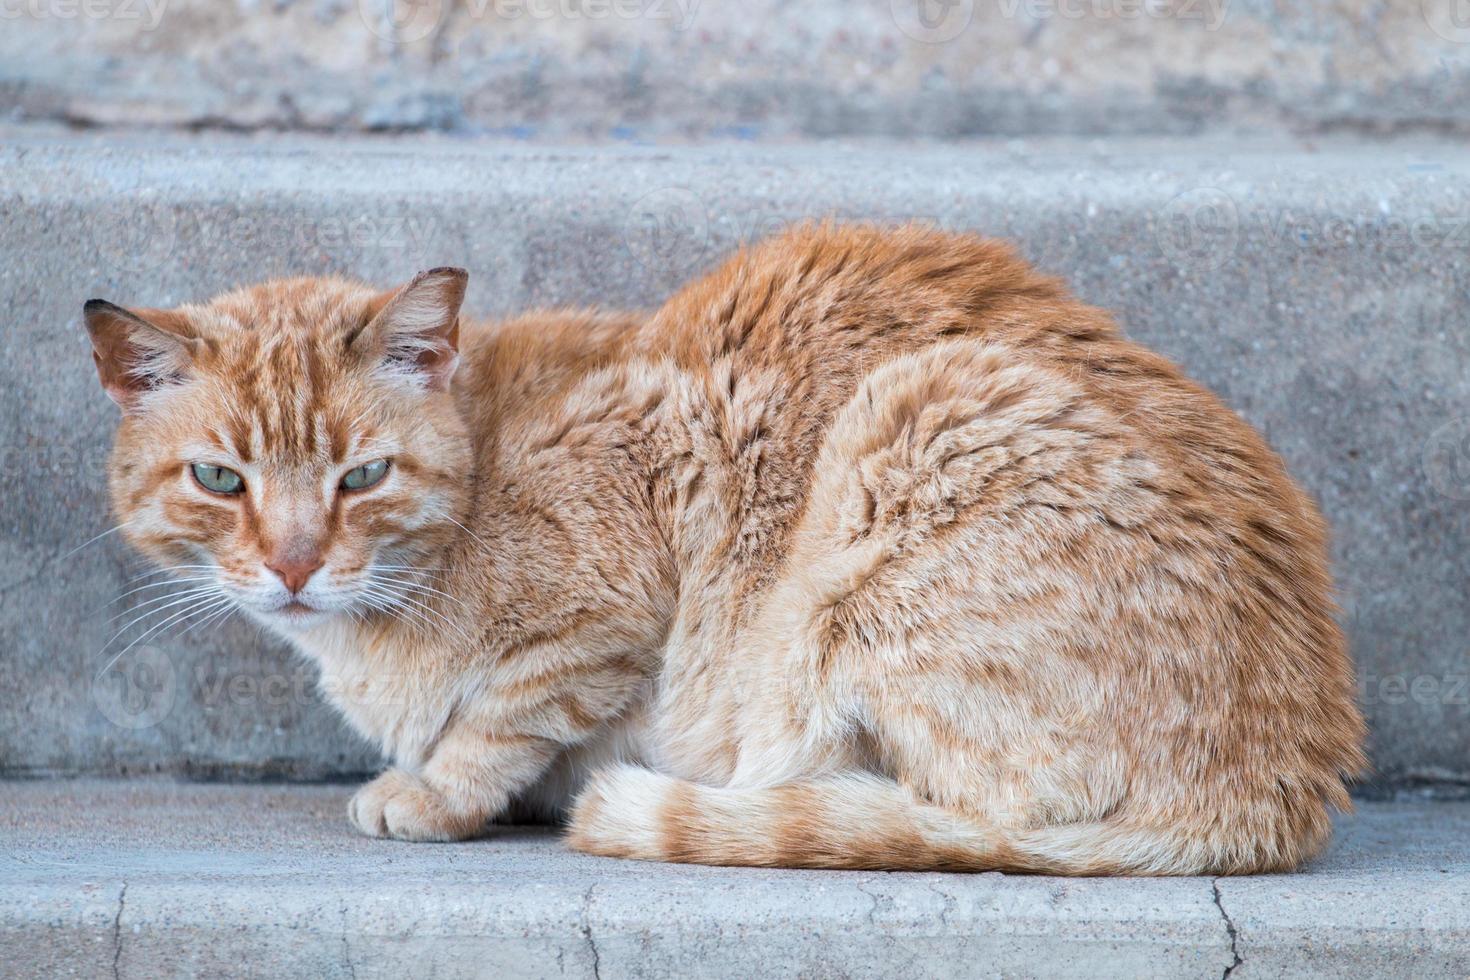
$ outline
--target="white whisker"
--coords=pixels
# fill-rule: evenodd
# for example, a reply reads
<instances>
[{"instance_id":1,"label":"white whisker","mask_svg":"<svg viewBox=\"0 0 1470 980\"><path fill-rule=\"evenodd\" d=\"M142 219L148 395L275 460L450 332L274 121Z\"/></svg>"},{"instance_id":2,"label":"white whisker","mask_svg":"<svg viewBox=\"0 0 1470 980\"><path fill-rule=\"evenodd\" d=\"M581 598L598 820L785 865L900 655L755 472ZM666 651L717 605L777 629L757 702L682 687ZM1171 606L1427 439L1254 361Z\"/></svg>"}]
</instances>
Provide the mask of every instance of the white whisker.
<instances>
[{"instance_id":1,"label":"white whisker","mask_svg":"<svg viewBox=\"0 0 1470 980\"><path fill-rule=\"evenodd\" d=\"M214 581L215 576L197 576L143 585L122 593L103 605L92 610L93 613L99 612L109 606L121 601L128 596L143 591L175 585Z\"/></svg>"},{"instance_id":2,"label":"white whisker","mask_svg":"<svg viewBox=\"0 0 1470 980\"><path fill-rule=\"evenodd\" d=\"M424 593L430 593L450 600L464 606L463 601L449 593L413 580L407 580L389 576L375 576L374 579L384 583L408 587Z\"/></svg>"},{"instance_id":3,"label":"white whisker","mask_svg":"<svg viewBox=\"0 0 1470 980\"><path fill-rule=\"evenodd\" d=\"M195 630L229 617L236 609L234 602L230 600L222 609L191 625L180 635L185 637Z\"/></svg>"},{"instance_id":4,"label":"white whisker","mask_svg":"<svg viewBox=\"0 0 1470 980\"><path fill-rule=\"evenodd\" d=\"M410 618L411 611L395 597L372 587L364 587L363 594L376 602L369 602L370 607L407 626L416 633L421 633L421 627L416 618Z\"/></svg>"},{"instance_id":5,"label":"white whisker","mask_svg":"<svg viewBox=\"0 0 1470 980\"><path fill-rule=\"evenodd\" d=\"M399 582L395 588L394 581L380 576L373 579L374 584L394 594L401 600L421 610L421 616L432 616L446 628L455 632L459 638L468 642L470 638L461 627L442 612L428 603L414 597L408 590L408 586ZM440 593L453 601L460 602L455 597ZM428 599L428 593L421 593Z\"/></svg>"},{"instance_id":6,"label":"white whisker","mask_svg":"<svg viewBox=\"0 0 1470 980\"><path fill-rule=\"evenodd\" d=\"M374 583L368 587L369 593L376 595L402 613L400 621L421 625L427 635L432 636L437 622L463 639L467 639L459 627L437 610L414 598L385 584L381 585Z\"/></svg>"},{"instance_id":7,"label":"white whisker","mask_svg":"<svg viewBox=\"0 0 1470 980\"><path fill-rule=\"evenodd\" d=\"M166 575L171 575L181 572L206 571L215 570L217 566L211 565L180 565L163 568L156 568L130 578L121 583L125 586L146 579Z\"/></svg>"},{"instance_id":8,"label":"white whisker","mask_svg":"<svg viewBox=\"0 0 1470 980\"><path fill-rule=\"evenodd\" d=\"M486 547L490 546L481 538L467 527L452 517L446 515L445 519L457 526L477 542Z\"/></svg>"},{"instance_id":9,"label":"white whisker","mask_svg":"<svg viewBox=\"0 0 1470 980\"><path fill-rule=\"evenodd\" d=\"M119 524L91 538L67 552L56 560L64 560L68 558L87 547L129 526L135 522L127 521Z\"/></svg>"},{"instance_id":10,"label":"white whisker","mask_svg":"<svg viewBox=\"0 0 1470 980\"><path fill-rule=\"evenodd\" d=\"M171 615L159 623L151 627L132 641L109 660L96 675L99 679L123 656L131 649L169 625L187 617L217 609L219 603L228 603L232 601L226 596L213 597L204 596L194 600L181 611Z\"/></svg>"},{"instance_id":11,"label":"white whisker","mask_svg":"<svg viewBox=\"0 0 1470 980\"><path fill-rule=\"evenodd\" d=\"M216 587L203 587L196 589L189 590L183 595L175 593L161 598L172 601L156 608L147 609L117 631L103 648L103 651L115 640L122 636L126 631L139 622L158 612L191 600L197 597L219 592ZM133 612L137 612L139 607L134 607L114 617L109 623L122 616Z\"/></svg>"},{"instance_id":12,"label":"white whisker","mask_svg":"<svg viewBox=\"0 0 1470 980\"><path fill-rule=\"evenodd\" d=\"M182 599L217 591L216 587L212 585L203 585L198 587L168 594L149 598L125 609L107 620L109 624L131 613L139 612L157 604L176 599Z\"/></svg>"}]
</instances>

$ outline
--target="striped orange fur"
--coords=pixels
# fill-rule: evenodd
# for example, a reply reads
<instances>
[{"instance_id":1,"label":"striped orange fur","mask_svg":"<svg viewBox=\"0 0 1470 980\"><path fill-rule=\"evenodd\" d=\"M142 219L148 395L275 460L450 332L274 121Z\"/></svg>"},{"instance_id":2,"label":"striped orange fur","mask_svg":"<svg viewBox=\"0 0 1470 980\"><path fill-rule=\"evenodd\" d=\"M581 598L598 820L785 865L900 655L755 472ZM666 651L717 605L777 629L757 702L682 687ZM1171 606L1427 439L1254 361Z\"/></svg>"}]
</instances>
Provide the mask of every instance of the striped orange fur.
<instances>
[{"instance_id":1,"label":"striped orange fur","mask_svg":"<svg viewBox=\"0 0 1470 980\"><path fill-rule=\"evenodd\" d=\"M1319 851L1364 757L1350 661L1334 620L1322 519L1257 434L1207 392L996 242L920 229L807 226L742 252L646 317L561 310L490 324L461 319L464 273L437 269L388 294L342 280L277 281L170 312L88 306L102 382L125 409L110 470L114 504L132 542L164 566L207 565L228 596L317 661L331 699L395 764L354 796L350 818L364 833L414 840L465 839L510 813L566 814L571 846L592 853L657 860L804 867L1021 870L1063 874L1241 873L1292 868ZM196 462L240 474L243 490L220 494L190 474ZM387 476L361 490L347 476L379 461Z\"/></svg>"}]
</instances>

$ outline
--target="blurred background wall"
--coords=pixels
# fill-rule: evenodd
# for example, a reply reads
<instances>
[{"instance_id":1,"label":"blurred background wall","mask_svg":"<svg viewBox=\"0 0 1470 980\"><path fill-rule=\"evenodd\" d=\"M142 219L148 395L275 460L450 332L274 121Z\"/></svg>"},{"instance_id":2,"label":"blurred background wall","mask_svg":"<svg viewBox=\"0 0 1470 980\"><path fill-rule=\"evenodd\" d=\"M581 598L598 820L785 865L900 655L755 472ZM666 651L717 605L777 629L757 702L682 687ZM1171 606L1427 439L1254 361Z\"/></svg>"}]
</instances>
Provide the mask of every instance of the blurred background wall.
<instances>
[{"instance_id":1,"label":"blurred background wall","mask_svg":"<svg viewBox=\"0 0 1470 980\"><path fill-rule=\"evenodd\" d=\"M0 102L13 122L53 121L70 125L335 132L432 130L527 139L594 140L845 137L948 138L1027 134L1195 134L1213 131L1386 134L1463 132L1470 122L1470 13L1456 0L697 0L0 0Z\"/></svg>"},{"instance_id":2,"label":"blurred background wall","mask_svg":"<svg viewBox=\"0 0 1470 980\"><path fill-rule=\"evenodd\" d=\"M1271 440L1332 521L1339 595L1372 731L1366 794L1470 793L1470 236L1470 3L1465 0L749 0L0 0L0 644L0 777L160 772L200 778L354 779L379 761L320 701L309 664L240 619L150 629L130 589L142 568L110 528L102 469L117 413L98 389L78 314L87 297L165 307L274 275L347 274L388 287L432 265L470 268L469 310L491 316L547 303L649 308L735 247L805 217L924 222L1015 239L1024 253L1217 391Z\"/></svg>"}]
</instances>

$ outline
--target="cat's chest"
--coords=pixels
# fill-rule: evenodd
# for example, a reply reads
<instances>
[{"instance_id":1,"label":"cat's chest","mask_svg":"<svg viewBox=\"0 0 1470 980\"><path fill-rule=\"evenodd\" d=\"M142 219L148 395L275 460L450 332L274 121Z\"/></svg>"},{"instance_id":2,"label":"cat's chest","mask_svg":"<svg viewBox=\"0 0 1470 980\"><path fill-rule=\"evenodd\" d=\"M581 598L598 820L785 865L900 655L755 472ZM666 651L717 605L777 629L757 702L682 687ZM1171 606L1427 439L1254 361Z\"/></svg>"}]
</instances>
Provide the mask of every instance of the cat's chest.
<instances>
[{"instance_id":1,"label":"cat's chest","mask_svg":"<svg viewBox=\"0 0 1470 980\"><path fill-rule=\"evenodd\" d=\"M339 711L358 733L378 744L384 753L402 765L417 765L443 729L454 701L454 692L437 690L441 686L430 673L394 664L393 651L369 647L351 626L332 626L292 639L298 650L316 663L319 669L318 687L326 701Z\"/></svg>"}]
</instances>

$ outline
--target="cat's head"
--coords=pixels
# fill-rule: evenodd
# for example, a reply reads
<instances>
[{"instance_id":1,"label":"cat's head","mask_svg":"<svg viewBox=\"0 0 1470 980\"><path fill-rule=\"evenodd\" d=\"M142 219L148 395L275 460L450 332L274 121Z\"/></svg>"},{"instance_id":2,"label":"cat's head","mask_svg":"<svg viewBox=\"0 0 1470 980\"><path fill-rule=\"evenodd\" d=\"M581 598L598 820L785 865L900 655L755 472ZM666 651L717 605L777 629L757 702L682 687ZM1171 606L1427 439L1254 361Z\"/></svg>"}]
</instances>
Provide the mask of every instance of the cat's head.
<instances>
[{"instance_id":1,"label":"cat's head","mask_svg":"<svg viewBox=\"0 0 1470 980\"><path fill-rule=\"evenodd\" d=\"M423 568L457 532L472 459L467 435L448 391L458 360L459 313L467 278L461 269L434 269L387 293L339 279L303 279L268 283L174 310L126 309L95 299L84 306L101 385L124 411L108 470L113 507L130 543L186 581L210 587L269 624L290 631L382 604L384 594L401 592L388 584Z\"/></svg>"}]
</instances>

